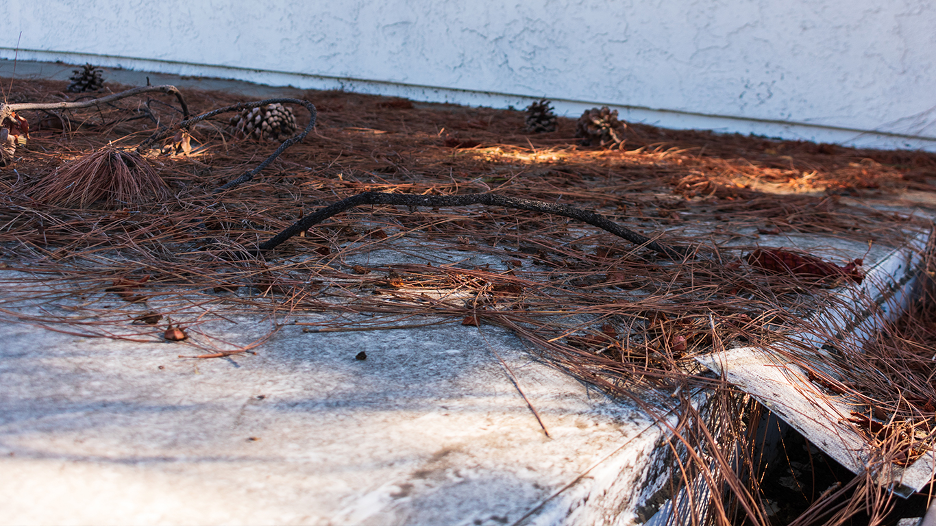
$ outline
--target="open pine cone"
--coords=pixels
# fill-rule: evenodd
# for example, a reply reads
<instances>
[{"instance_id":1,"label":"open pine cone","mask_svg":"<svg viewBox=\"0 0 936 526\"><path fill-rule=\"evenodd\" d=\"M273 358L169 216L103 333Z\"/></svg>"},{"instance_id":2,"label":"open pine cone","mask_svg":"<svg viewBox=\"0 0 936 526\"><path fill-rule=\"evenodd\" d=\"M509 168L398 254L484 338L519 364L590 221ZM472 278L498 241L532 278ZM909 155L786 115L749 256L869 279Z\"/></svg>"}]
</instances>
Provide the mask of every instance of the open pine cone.
<instances>
[{"instance_id":1,"label":"open pine cone","mask_svg":"<svg viewBox=\"0 0 936 526\"><path fill-rule=\"evenodd\" d=\"M68 79L72 81L67 88L67 92L78 93L92 91L97 91L103 88L104 81L102 76L103 70L97 69L91 64L86 64L79 70L73 70L73 75Z\"/></svg>"},{"instance_id":2,"label":"open pine cone","mask_svg":"<svg viewBox=\"0 0 936 526\"><path fill-rule=\"evenodd\" d=\"M551 132L556 130L557 122L557 118L549 101L544 98L537 102L534 102L527 107L526 112L527 113L525 122L527 130L534 133Z\"/></svg>"},{"instance_id":3,"label":"open pine cone","mask_svg":"<svg viewBox=\"0 0 936 526\"><path fill-rule=\"evenodd\" d=\"M267 105L243 111L232 118L230 122L234 129L235 137L249 137L259 140L265 140L277 142L282 142L295 135L297 128L295 117L291 109L278 103Z\"/></svg>"},{"instance_id":4,"label":"open pine cone","mask_svg":"<svg viewBox=\"0 0 936 526\"><path fill-rule=\"evenodd\" d=\"M622 147L625 139L626 123L619 120L617 110L611 111L607 106L600 109L596 108L585 111L577 122L576 137L582 138L581 145L590 146L596 143L602 147Z\"/></svg>"}]
</instances>

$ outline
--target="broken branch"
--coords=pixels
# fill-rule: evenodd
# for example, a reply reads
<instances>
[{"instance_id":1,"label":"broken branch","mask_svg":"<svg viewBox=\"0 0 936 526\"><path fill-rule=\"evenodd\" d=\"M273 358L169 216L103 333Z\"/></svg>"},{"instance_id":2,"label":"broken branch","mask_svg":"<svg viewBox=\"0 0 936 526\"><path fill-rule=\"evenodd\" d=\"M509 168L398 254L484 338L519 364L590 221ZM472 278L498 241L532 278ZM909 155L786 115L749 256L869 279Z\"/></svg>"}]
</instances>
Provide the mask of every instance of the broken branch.
<instances>
[{"instance_id":1,"label":"broken branch","mask_svg":"<svg viewBox=\"0 0 936 526\"><path fill-rule=\"evenodd\" d=\"M623 227L599 214L571 206L528 199L508 197L494 194L481 194L442 196L365 192L347 198L319 210L301 219L258 247L262 251L271 250L285 241L332 216L361 205L403 205L411 207L440 207L463 206L479 204L552 214L579 220L602 229L637 245L644 246L656 252L675 259L683 259L689 254L685 248L671 247Z\"/></svg>"},{"instance_id":2,"label":"broken branch","mask_svg":"<svg viewBox=\"0 0 936 526\"><path fill-rule=\"evenodd\" d=\"M177 98L183 112L183 118L188 118L189 114L188 108L180 91L172 85L163 85L159 86L147 86L139 87L103 97L86 101L78 102L28 103L0 104L0 122L9 117L15 112L34 110L40 111L59 110L71 110L87 108L104 104L143 93L158 92L173 95Z\"/></svg>"}]
</instances>

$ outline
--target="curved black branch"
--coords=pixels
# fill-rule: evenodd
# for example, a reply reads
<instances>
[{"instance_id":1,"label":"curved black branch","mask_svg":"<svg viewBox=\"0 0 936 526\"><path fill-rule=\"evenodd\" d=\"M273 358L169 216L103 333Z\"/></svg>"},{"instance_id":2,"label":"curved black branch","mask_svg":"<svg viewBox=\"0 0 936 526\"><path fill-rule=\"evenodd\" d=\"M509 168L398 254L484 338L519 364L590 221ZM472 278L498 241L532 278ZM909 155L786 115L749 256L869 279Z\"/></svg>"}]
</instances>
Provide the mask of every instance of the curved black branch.
<instances>
[{"instance_id":1,"label":"curved black branch","mask_svg":"<svg viewBox=\"0 0 936 526\"><path fill-rule=\"evenodd\" d=\"M175 125L160 127L157 131L138 146L137 151L141 152L149 148L155 143L168 137L177 129L189 129L197 123L220 114L230 112L236 112L276 103L298 104L306 107L310 114L310 122L302 132L284 141L275 152L254 169L216 189L215 193L230 189L249 181L258 173L264 169L284 151L291 146L303 140L314 127L317 119L317 112L315 106L308 101L290 98L275 98L255 102L239 103L204 113L183 121Z\"/></svg>"},{"instance_id":2,"label":"curved black branch","mask_svg":"<svg viewBox=\"0 0 936 526\"><path fill-rule=\"evenodd\" d=\"M319 210L298 221L258 247L260 251L270 250L303 231L328 218L355 207L363 205L403 205L413 207L436 207L465 206L479 204L525 210L562 216L579 220L602 229L637 245L641 245L666 256L676 259L682 259L688 255L688 251L683 248L671 247L625 228L597 213L569 206L528 199L508 197L494 194L480 194L441 196L384 193L380 192L365 192L347 198Z\"/></svg>"},{"instance_id":3,"label":"curved black branch","mask_svg":"<svg viewBox=\"0 0 936 526\"><path fill-rule=\"evenodd\" d=\"M13 112L33 110L68 110L81 109L108 103L142 93L157 92L174 95L177 99L183 111L183 118L188 118L189 110L180 91L172 85L162 85L160 86L146 86L135 88L103 97L81 102L31 103L0 104L0 122Z\"/></svg>"}]
</instances>

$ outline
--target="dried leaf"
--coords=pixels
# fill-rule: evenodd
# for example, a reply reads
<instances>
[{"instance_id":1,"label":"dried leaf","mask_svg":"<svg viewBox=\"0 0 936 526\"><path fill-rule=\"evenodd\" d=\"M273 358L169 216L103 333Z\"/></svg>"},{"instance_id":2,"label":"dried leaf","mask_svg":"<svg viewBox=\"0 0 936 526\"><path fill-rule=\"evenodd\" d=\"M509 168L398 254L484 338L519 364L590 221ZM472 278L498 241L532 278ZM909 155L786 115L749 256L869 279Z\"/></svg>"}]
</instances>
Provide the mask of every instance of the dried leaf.
<instances>
[{"instance_id":1,"label":"dried leaf","mask_svg":"<svg viewBox=\"0 0 936 526\"><path fill-rule=\"evenodd\" d=\"M181 328L170 325L164 333L164 339L171 341L182 341L187 339L187 335Z\"/></svg>"},{"instance_id":2,"label":"dried leaf","mask_svg":"<svg viewBox=\"0 0 936 526\"><path fill-rule=\"evenodd\" d=\"M134 324L139 323L150 325L155 325L162 319L163 315L151 311L149 311L141 315L134 318Z\"/></svg>"},{"instance_id":3,"label":"dried leaf","mask_svg":"<svg viewBox=\"0 0 936 526\"><path fill-rule=\"evenodd\" d=\"M863 429L867 430L876 435L886 428L885 424L876 421L863 414L855 412L851 412L852 418L847 419L847 421L857 424Z\"/></svg>"},{"instance_id":4,"label":"dried leaf","mask_svg":"<svg viewBox=\"0 0 936 526\"><path fill-rule=\"evenodd\" d=\"M827 262L808 254L773 248L753 250L746 258L747 262L752 266L773 272L791 274L795 276L807 278L847 278L859 285L864 277L858 267L864 263L861 259L855 259L843 268L831 263Z\"/></svg>"},{"instance_id":5,"label":"dried leaf","mask_svg":"<svg viewBox=\"0 0 936 526\"><path fill-rule=\"evenodd\" d=\"M806 371L808 379L813 383L837 394L844 394L846 391L842 385L836 381L820 373L807 369Z\"/></svg>"},{"instance_id":6,"label":"dried leaf","mask_svg":"<svg viewBox=\"0 0 936 526\"><path fill-rule=\"evenodd\" d=\"M685 352L687 349L687 341L684 335L678 335L673 337L670 344L672 351L677 352Z\"/></svg>"},{"instance_id":7,"label":"dried leaf","mask_svg":"<svg viewBox=\"0 0 936 526\"><path fill-rule=\"evenodd\" d=\"M523 292L523 288L521 285L509 283L510 284L496 284L492 286L492 291L502 293L508 295L519 295Z\"/></svg>"},{"instance_id":8,"label":"dried leaf","mask_svg":"<svg viewBox=\"0 0 936 526\"><path fill-rule=\"evenodd\" d=\"M145 296L136 294L132 291L139 288L149 280L151 276L147 275L140 280L131 280L123 278L114 281L112 286L105 289L106 292L111 292L116 294L125 301L133 303L146 300Z\"/></svg>"}]
</instances>

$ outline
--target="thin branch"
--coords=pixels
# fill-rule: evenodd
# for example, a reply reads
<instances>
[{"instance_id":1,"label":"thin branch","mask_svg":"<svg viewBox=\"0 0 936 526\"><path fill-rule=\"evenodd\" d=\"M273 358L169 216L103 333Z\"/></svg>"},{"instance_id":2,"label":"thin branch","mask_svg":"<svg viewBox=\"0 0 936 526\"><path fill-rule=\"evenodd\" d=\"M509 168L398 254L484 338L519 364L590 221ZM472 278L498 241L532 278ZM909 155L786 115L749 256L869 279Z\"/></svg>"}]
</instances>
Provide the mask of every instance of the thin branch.
<instances>
[{"instance_id":1,"label":"thin branch","mask_svg":"<svg viewBox=\"0 0 936 526\"><path fill-rule=\"evenodd\" d=\"M147 86L139 87L103 97L86 101L80 102L28 103L0 104L0 123L14 112L34 110L71 110L87 108L97 106L143 93L158 92L175 95L183 111L183 118L188 118L189 110L180 91L172 85L163 85L159 86Z\"/></svg>"},{"instance_id":2,"label":"thin branch","mask_svg":"<svg viewBox=\"0 0 936 526\"><path fill-rule=\"evenodd\" d=\"M602 229L637 245L645 246L654 251L675 259L684 259L690 252L683 247L672 247L654 241L650 238L625 228L597 213L566 205L550 203L529 199L508 197L495 194L479 194L442 196L364 192L347 198L319 210L298 221L258 247L262 251L271 250L290 238L331 217L352 208L363 205L403 205L411 207L439 207L466 206L479 204L517 209L557 215L579 220Z\"/></svg>"}]
</instances>

